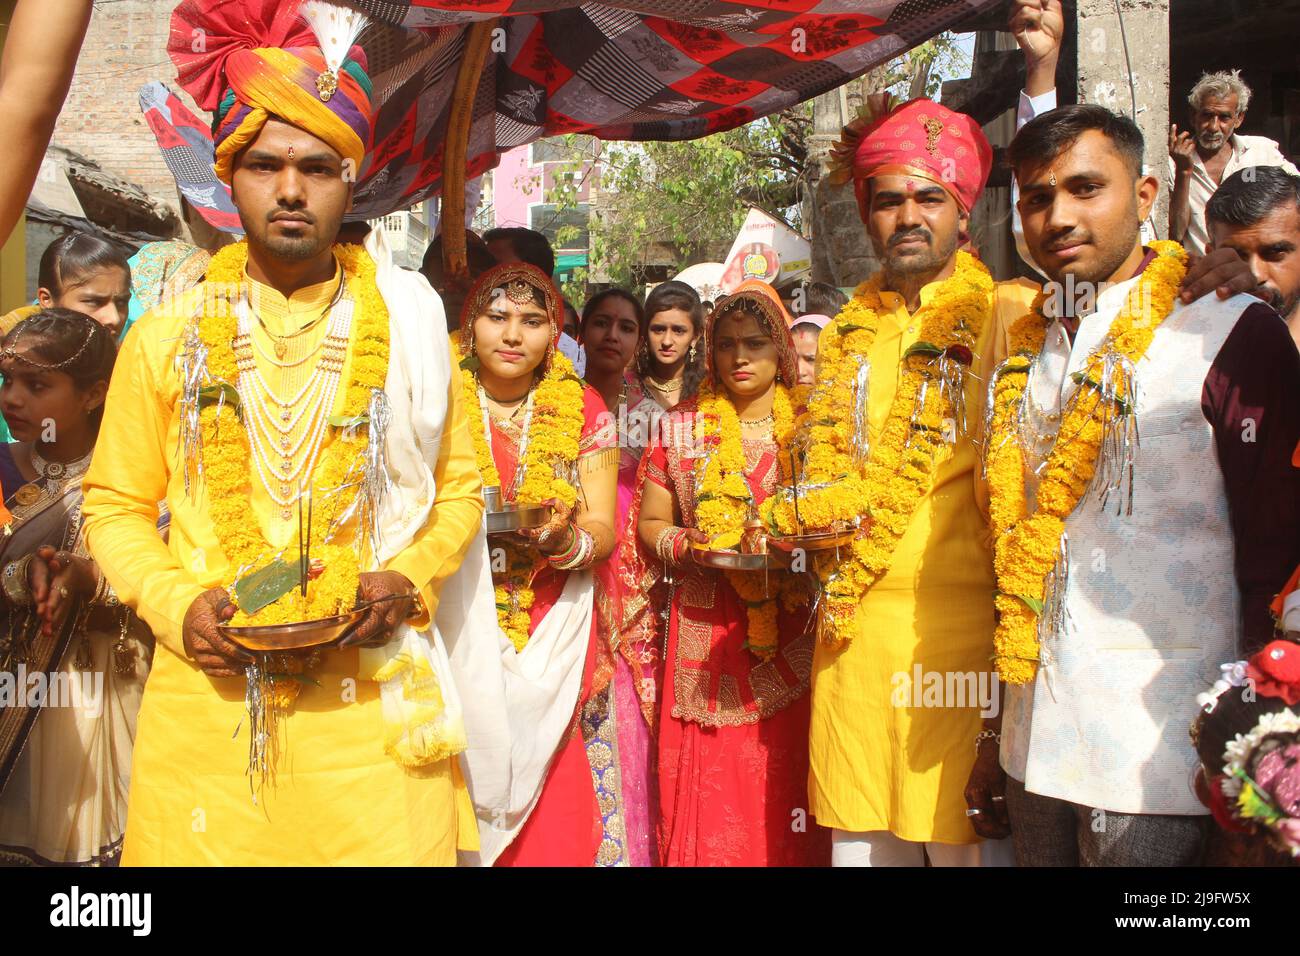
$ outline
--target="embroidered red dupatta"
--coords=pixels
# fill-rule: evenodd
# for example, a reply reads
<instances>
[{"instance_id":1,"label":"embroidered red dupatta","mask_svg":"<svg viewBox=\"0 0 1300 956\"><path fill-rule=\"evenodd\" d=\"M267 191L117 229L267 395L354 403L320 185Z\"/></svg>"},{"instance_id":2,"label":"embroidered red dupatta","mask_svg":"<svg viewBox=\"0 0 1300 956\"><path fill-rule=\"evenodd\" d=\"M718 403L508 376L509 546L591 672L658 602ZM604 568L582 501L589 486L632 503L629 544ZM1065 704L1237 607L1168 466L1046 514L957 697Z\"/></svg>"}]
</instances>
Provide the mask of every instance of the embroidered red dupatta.
<instances>
[{"instance_id":1,"label":"embroidered red dupatta","mask_svg":"<svg viewBox=\"0 0 1300 956\"><path fill-rule=\"evenodd\" d=\"M829 835L807 819L808 691L813 653L813 635L806 611L781 612L777 655L765 663L745 649L747 622L744 604L722 573L693 564L666 572L654 553L639 542L637 528L646 481L655 483L672 492L685 526L694 526L697 403L692 399L676 407L640 466L638 487L624 529L619 571L624 594L623 651L664 640L664 675L656 690L658 724L659 840L660 862L666 865L819 865L829 862ZM777 474L774 444L746 441L747 479L758 503L774 490ZM789 342L784 323L768 322L769 330ZM725 299L710 319L710 328L729 303ZM772 311L766 293L749 293ZM664 607L669 611L665 635L659 625Z\"/></svg>"}]
</instances>

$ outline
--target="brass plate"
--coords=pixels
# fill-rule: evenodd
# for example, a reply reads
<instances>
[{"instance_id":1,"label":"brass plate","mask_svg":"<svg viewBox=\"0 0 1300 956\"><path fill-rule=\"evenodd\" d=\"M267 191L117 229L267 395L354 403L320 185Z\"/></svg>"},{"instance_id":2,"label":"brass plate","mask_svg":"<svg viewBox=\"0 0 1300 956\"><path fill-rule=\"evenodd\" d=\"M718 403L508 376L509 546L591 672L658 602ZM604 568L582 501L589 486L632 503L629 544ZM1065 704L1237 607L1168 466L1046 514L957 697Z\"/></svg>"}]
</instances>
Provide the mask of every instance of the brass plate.
<instances>
[{"instance_id":1,"label":"brass plate","mask_svg":"<svg viewBox=\"0 0 1300 956\"><path fill-rule=\"evenodd\" d=\"M712 551L692 545L691 553L695 561L702 566L721 570L754 571L783 570L786 565L779 556L771 553L757 554L749 554L733 551Z\"/></svg>"},{"instance_id":2,"label":"brass plate","mask_svg":"<svg viewBox=\"0 0 1300 956\"><path fill-rule=\"evenodd\" d=\"M788 553L798 550L811 551L820 551L847 548L858 533L858 529L851 528L839 531L829 531L768 538L768 545Z\"/></svg>"},{"instance_id":3,"label":"brass plate","mask_svg":"<svg viewBox=\"0 0 1300 956\"><path fill-rule=\"evenodd\" d=\"M351 628L365 617L367 608L362 607L345 614L313 621L274 625L231 626L226 624L219 625L221 631L235 643L248 650L262 652L270 652L303 649L331 643L345 636Z\"/></svg>"}]
</instances>

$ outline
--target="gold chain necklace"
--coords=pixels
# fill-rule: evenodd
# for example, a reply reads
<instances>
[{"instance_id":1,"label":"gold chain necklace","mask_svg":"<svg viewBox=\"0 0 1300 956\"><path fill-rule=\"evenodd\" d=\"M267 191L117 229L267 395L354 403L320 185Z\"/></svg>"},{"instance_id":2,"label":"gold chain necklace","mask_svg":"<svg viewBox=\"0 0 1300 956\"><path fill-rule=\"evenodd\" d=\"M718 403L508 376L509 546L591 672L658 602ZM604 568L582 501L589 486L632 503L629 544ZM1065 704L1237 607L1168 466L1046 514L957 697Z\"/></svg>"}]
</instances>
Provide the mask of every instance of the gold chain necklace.
<instances>
[{"instance_id":1,"label":"gold chain necklace","mask_svg":"<svg viewBox=\"0 0 1300 956\"><path fill-rule=\"evenodd\" d=\"M331 312L343 297L346 284L346 277L342 276L334 295L330 301L319 315L295 331L281 335L271 332L260 314L253 306L250 296L249 301L249 307L262 331L271 339L277 360L283 360L288 352L289 342L309 332L321 323Z\"/></svg>"},{"instance_id":2,"label":"gold chain necklace","mask_svg":"<svg viewBox=\"0 0 1300 956\"><path fill-rule=\"evenodd\" d=\"M668 394L682 389L684 381L684 376L679 376L675 378L662 382L648 372L643 378L643 382L650 388L663 394Z\"/></svg>"}]
</instances>

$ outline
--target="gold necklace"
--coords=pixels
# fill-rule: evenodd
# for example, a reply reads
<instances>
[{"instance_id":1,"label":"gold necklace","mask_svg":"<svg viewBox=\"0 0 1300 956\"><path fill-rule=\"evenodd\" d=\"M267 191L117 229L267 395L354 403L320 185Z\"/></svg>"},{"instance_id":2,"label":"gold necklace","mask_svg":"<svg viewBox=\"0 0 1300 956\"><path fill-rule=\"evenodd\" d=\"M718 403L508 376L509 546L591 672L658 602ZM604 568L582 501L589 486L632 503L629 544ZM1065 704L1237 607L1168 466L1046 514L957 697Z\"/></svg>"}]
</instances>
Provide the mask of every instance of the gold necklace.
<instances>
[{"instance_id":1,"label":"gold necklace","mask_svg":"<svg viewBox=\"0 0 1300 956\"><path fill-rule=\"evenodd\" d=\"M684 376L678 376L663 383L648 372L643 378L644 383L652 389L663 394L667 394L681 390L684 380Z\"/></svg>"},{"instance_id":2,"label":"gold necklace","mask_svg":"<svg viewBox=\"0 0 1300 956\"><path fill-rule=\"evenodd\" d=\"M48 490L52 494L59 492L62 482L80 478L88 469L93 449L77 459L66 463L49 461L40 455L34 443L30 451L31 464L39 477L24 484L15 491L13 496L18 505L29 506L37 503Z\"/></svg>"},{"instance_id":3,"label":"gold necklace","mask_svg":"<svg viewBox=\"0 0 1300 956\"><path fill-rule=\"evenodd\" d=\"M739 420L742 428L753 428L768 427L774 425L774 413L769 413L768 415L761 418L749 420Z\"/></svg>"},{"instance_id":4,"label":"gold necklace","mask_svg":"<svg viewBox=\"0 0 1300 956\"><path fill-rule=\"evenodd\" d=\"M250 296L249 307L262 330L272 341L274 351L277 359L283 360L288 352L288 343L312 330L326 318L343 297L346 283L346 276L342 276L337 289L331 300L319 315L295 331L282 335L271 332L258 311L254 308Z\"/></svg>"}]
</instances>

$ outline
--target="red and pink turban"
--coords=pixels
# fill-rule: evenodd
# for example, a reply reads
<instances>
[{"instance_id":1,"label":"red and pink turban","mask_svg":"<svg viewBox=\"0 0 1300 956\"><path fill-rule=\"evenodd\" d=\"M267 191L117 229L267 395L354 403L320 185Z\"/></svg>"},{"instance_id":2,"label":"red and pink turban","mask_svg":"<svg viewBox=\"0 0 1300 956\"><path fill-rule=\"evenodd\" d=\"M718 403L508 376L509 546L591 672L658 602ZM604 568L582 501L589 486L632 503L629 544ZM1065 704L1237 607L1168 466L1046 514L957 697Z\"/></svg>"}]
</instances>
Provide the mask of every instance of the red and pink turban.
<instances>
[{"instance_id":1,"label":"red and pink turban","mask_svg":"<svg viewBox=\"0 0 1300 956\"><path fill-rule=\"evenodd\" d=\"M868 181L876 176L901 175L923 179L943 187L968 215L982 192L991 172L993 151L979 124L972 118L925 99L918 99L893 107L886 99L873 101L866 116L845 127L843 139L835 146L833 182L843 182L852 177L862 216L867 219Z\"/></svg>"}]
</instances>

